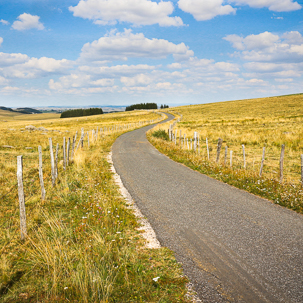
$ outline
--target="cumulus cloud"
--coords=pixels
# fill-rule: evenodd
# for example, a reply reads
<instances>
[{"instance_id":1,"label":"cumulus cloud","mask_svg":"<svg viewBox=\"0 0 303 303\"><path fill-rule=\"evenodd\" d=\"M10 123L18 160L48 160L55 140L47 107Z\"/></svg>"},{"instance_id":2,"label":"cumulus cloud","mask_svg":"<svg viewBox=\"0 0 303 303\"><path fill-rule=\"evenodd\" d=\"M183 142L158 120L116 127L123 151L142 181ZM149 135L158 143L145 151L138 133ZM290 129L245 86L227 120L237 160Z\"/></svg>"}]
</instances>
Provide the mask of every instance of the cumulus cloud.
<instances>
[{"instance_id":1,"label":"cumulus cloud","mask_svg":"<svg viewBox=\"0 0 303 303\"><path fill-rule=\"evenodd\" d=\"M44 77L51 74L60 74L64 73L73 66L73 62L65 59L59 60L54 59L45 57L37 58L31 58L26 55L18 53L6 54L8 53L0 53L0 74L9 79L15 78L24 79L31 79L40 77Z\"/></svg>"},{"instance_id":2,"label":"cumulus cloud","mask_svg":"<svg viewBox=\"0 0 303 303\"><path fill-rule=\"evenodd\" d=\"M1 23L4 25L9 25L9 22L3 19L1 19L0 22Z\"/></svg>"},{"instance_id":3,"label":"cumulus cloud","mask_svg":"<svg viewBox=\"0 0 303 303\"><path fill-rule=\"evenodd\" d=\"M0 68L8 66L10 66L27 62L29 59L30 58L26 55L19 53L10 53L12 54L0 52Z\"/></svg>"},{"instance_id":4,"label":"cumulus cloud","mask_svg":"<svg viewBox=\"0 0 303 303\"><path fill-rule=\"evenodd\" d=\"M253 8L267 8L272 11L279 12L285 12L297 10L301 9L301 5L296 2L293 2L293 0L226 0L179 0L178 3L179 8L185 12L192 14L197 21L202 21L209 20L217 16L224 15L235 14L237 9L229 4L239 5L237 6L247 5Z\"/></svg>"},{"instance_id":5,"label":"cumulus cloud","mask_svg":"<svg viewBox=\"0 0 303 303\"><path fill-rule=\"evenodd\" d=\"M183 25L182 19L179 17L169 17L173 12L174 8L173 4L169 1L154 2L149 0L81 0L75 7L70 6L69 9L75 17L80 17L94 21L94 23L103 25L110 24L115 24L117 21L122 22L128 22L137 25L147 25L158 24L161 26L179 26Z\"/></svg>"},{"instance_id":6,"label":"cumulus cloud","mask_svg":"<svg viewBox=\"0 0 303 303\"><path fill-rule=\"evenodd\" d=\"M288 32L281 35L281 36L273 34L269 32L265 32L258 35L250 35L244 38L237 35L229 35L224 38L225 40L230 42L235 49L241 51L241 57L245 60L249 61L266 62L295 63L299 63L303 61L303 37L300 33L296 31Z\"/></svg>"},{"instance_id":7,"label":"cumulus cloud","mask_svg":"<svg viewBox=\"0 0 303 303\"><path fill-rule=\"evenodd\" d=\"M44 25L39 21L40 17L38 16L25 13L24 13L20 15L16 18L20 20L16 21L12 24L12 28L16 30L22 31L24 30L35 29L42 30L44 29Z\"/></svg>"},{"instance_id":8,"label":"cumulus cloud","mask_svg":"<svg viewBox=\"0 0 303 303\"><path fill-rule=\"evenodd\" d=\"M4 38L0 37L0 47L3 42L3 39Z\"/></svg>"},{"instance_id":9,"label":"cumulus cloud","mask_svg":"<svg viewBox=\"0 0 303 303\"><path fill-rule=\"evenodd\" d=\"M236 9L229 5L223 5L224 0L202 0L204 1L198 0L179 0L178 3L179 8L185 12L192 14L197 21L202 21L209 20L219 15L223 15L234 14L236 13Z\"/></svg>"},{"instance_id":10,"label":"cumulus cloud","mask_svg":"<svg viewBox=\"0 0 303 303\"><path fill-rule=\"evenodd\" d=\"M158 59L165 58L169 55L173 55L176 60L183 60L188 58L194 54L184 43L176 44L163 39L149 39L145 37L143 33L133 34L131 30L126 30L122 33L115 33L113 32L109 35L96 40L91 43L87 43L83 46L80 58L88 61L111 60L126 60L131 57L136 58L142 57L147 58L153 58Z\"/></svg>"},{"instance_id":11,"label":"cumulus cloud","mask_svg":"<svg viewBox=\"0 0 303 303\"><path fill-rule=\"evenodd\" d=\"M302 8L298 3L299 2L295 2L292 0L232 0L228 1L237 5L248 5L253 8L267 8L272 11L279 12L286 12L291 11L298 10Z\"/></svg>"}]
</instances>

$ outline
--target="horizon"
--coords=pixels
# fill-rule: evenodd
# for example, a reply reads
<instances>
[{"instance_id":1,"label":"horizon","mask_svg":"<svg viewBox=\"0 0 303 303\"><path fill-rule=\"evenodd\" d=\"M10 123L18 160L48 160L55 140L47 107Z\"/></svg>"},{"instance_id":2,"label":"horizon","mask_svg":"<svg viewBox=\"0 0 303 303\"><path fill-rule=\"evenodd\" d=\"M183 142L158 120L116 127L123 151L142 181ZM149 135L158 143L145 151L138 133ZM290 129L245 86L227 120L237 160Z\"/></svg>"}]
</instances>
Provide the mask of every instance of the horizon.
<instances>
[{"instance_id":1,"label":"horizon","mask_svg":"<svg viewBox=\"0 0 303 303\"><path fill-rule=\"evenodd\" d=\"M303 25L302 14L303 0L262 0L257 2L250 0L179 0L167 1L135 0L83 0L66 0L59 2L50 0L46 3L36 0L21 0L16 3L6 2L0 4L0 88L1 104L6 107L73 107L90 106L126 106L139 103L167 104L171 107L258 98L302 93L303 81Z\"/></svg>"}]
</instances>

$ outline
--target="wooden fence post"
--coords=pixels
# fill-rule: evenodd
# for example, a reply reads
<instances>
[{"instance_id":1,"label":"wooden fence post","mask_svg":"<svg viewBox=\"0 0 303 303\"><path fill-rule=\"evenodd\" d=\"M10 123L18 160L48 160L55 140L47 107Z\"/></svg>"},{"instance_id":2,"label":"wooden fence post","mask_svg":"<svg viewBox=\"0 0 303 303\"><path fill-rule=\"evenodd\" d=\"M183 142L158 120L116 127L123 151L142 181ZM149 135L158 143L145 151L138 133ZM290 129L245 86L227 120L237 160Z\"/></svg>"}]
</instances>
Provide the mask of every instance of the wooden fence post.
<instances>
[{"instance_id":1,"label":"wooden fence post","mask_svg":"<svg viewBox=\"0 0 303 303\"><path fill-rule=\"evenodd\" d=\"M74 135L73 138L72 148L71 155L71 161L73 161L74 154L75 144L76 141Z\"/></svg>"},{"instance_id":2,"label":"wooden fence post","mask_svg":"<svg viewBox=\"0 0 303 303\"><path fill-rule=\"evenodd\" d=\"M88 149L90 147L89 134L89 132L87 132L88 142Z\"/></svg>"},{"instance_id":3,"label":"wooden fence post","mask_svg":"<svg viewBox=\"0 0 303 303\"><path fill-rule=\"evenodd\" d=\"M243 156L244 169L246 169L246 161L245 152L245 148L244 144L242 144Z\"/></svg>"},{"instance_id":4,"label":"wooden fence post","mask_svg":"<svg viewBox=\"0 0 303 303\"><path fill-rule=\"evenodd\" d=\"M23 184L23 163L22 156L18 156L17 159L17 170L18 190L19 203L20 211L20 224L21 236L21 240L24 240L27 236L26 218L25 205L24 191Z\"/></svg>"},{"instance_id":5,"label":"wooden fence post","mask_svg":"<svg viewBox=\"0 0 303 303\"><path fill-rule=\"evenodd\" d=\"M43 177L43 170L42 153L42 147L40 146L38 146L39 158L39 175L41 190L41 194L42 200L45 200L45 191Z\"/></svg>"},{"instance_id":6,"label":"wooden fence post","mask_svg":"<svg viewBox=\"0 0 303 303\"><path fill-rule=\"evenodd\" d=\"M303 187L303 154L301 154L301 184Z\"/></svg>"},{"instance_id":7,"label":"wooden fence post","mask_svg":"<svg viewBox=\"0 0 303 303\"><path fill-rule=\"evenodd\" d=\"M265 149L267 148L263 147L263 152L262 156L261 165L260 169L259 176L262 177L263 168L265 157Z\"/></svg>"},{"instance_id":8,"label":"wooden fence post","mask_svg":"<svg viewBox=\"0 0 303 303\"><path fill-rule=\"evenodd\" d=\"M181 139L182 133L180 129L179 138L179 144L181 148Z\"/></svg>"},{"instance_id":9,"label":"wooden fence post","mask_svg":"<svg viewBox=\"0 0 303 303\"><path fill-rule=\"evenodd\" d=\"M187 148L189 151L189 145L188 138L186 138L187 140Z\"/></svg>"},{"instance_id":10,"label":"wooden fence post","mask_svg":"<svg viewBox=\"0 0 303 303\"><path fill-rule=\"evenodd\" d=\"M226 166L227 156L228 150L228 146L226 146L225 149L225 153L224 162L224 166Z\"/></svg>"},{"instance_id":11,"label":"wooden fence post","mask_svg":"<svg viewBox=\"0 0 303 303\"><path fill-rule=\"evenodd\" d=\"M219 161L220 153L223 141L220 137L218 140L217 149L217 154L216 163L220 162Z\"/></svg>"},{"instance_id":12,"label":"wooden fence post","mask_svg":"<svg viewBox=\"0 0 303 303\"><path fill-rule=\"evenodd\" d=\"M233 152L231 149L230 154L230 166L232 169L232 158Z\"/></svg>"},{"instance_id":13,"label":"wooden fence post","mask_svg":"<svg viewBox=\"0 0 303 303\"><path fill-rule=\"evenodd\" d=\"M68 166L69 165L69 161L70 149L70 138L68 138L67 147L67 156L66 165Z\"/></svg>"},{"instance_id":14,"label":"wooden fence post","mask_svg":"<svg viewBox=\"0 0 303 303\"><path fill-rule=\"evenodd\" d=\"M177 129L175 132L175 142L174 142L176 146L177 142Z\"/></svg>"},{"instance_id":15,"label":"wooden fence post","mask_svg":"<svg viewBox=\"0 0 303 303\"><path fill-rule=\"evenodd\" d=\"M55 177L57 180L58 176L58 156L59 148L59 144L58 142L56 147L55 162Z\"/></svg>"},{"instance_id":16,"label":"wooden fence post","mask_svg":"<svg viewBox=\"0 0 303 303\"><path fill-rule=\"evenodd\" d=\"M52 185L54 188L55 184L56 177L55 166L54 157L52 143L52 138L49 138L50 151L51 163L51 167L52 181Z\"/></svg>"},{"instance_id":17,"label":"wooden fence post","mask_svg":"<svg viewBox=\"0 0 303 303\"><path fill-rule=\"evenodd\" d=\"M283 181L283 168L284 156L285 148L285 144L282 144L281 150L280 161L280 183L284 182Z\"/></svg>"},{"instance_id":18,"label":"wooden fence post","mask_svg":"<svg viewBox=\"0 0 303 303\"><path fill-rule=\"evenodd\" d=\"M63 141L63 169L66 170L66 139L64 136Z\"/></svg>"},{"instance_id":19,"label":"wooden fence post","mask_svg":"<svg viewBox=\"0 0 303 303\"><path fill-rule=\"evenodd\" d=\"M208 142L208 138L206 138L206 142L207 152L208 162L210 159L209 149Z\"/></svg>"},{"instance_id":20,"label":"wooden fence post","mask_svg":"<svg viewBox=\"0 0 303 303\"><path fill-rule=\"evenodd\" d=\"M199 133L198 136L198 154L200 154L200 142Z\"/></svg>"},{"instance_id":21,"label":"wooden fence post","mask_svg":"<svg viewBox=\"0 0 303 303\"><path fill-rule=\"evenodd\" d=\"M190 150L194 149L193 148L193 142L191 141L193 141L191 137L190 139Z\"/></svg>"},{"instance_id":22,"label":"wooden fence post","mask_svg":"<svg viewBox=\"0 0 303 303\"><path fill-rule=\"evenodd\" d=\"M197 132L194 132L194 151L196 151L197 147Z\"/></svg>"}]
</instances>

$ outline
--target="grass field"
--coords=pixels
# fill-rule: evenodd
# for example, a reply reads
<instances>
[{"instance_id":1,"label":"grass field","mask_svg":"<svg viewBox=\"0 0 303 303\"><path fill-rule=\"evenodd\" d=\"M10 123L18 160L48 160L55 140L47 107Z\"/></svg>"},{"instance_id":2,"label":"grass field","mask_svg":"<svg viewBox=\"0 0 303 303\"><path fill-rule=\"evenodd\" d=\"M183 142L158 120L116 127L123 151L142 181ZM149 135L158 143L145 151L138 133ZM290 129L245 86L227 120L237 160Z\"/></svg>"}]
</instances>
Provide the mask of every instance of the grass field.
<instances>
[{"instance_id":1,"label":"grass field","mask_svg":"<svg viewBox=\"0 0 303 303\"><path fill-rule=\"evenodd\" d=\"M159 119L159 115L152 112L142 111L138 112L119 113L79 118L59 119L45 115L43 120L36 120L36 115L26 115L30 120L12 120L8 122L1 122L0 157L0 302L186 302L186 279L182 275L182 271L169 249L146 249L137 228L138 224L132 212L126 205L113 180L107 160L107 156L115 139L124 132L134 128L141 122ZM79 140L81 127L87 132L97 128L103 128L97 141L93 139L90 131L90 148L86 136L83 149L78 149L71 164L64 170L62 164L62 147L63 137L73 137L77 130ZM16 174L16 155L23 155L24 167L24 182L28 236L25 241L20 241L19 214ZM55 188L51 185L49 137L52 137L53 145L60 144L59 156L58 177ZM46 192L46 199L42 202L38 172L38 145L42 145L43 155L43 169ZM28 125L45 128L40 130L27 130ZM115 127L124 125L123 129Z\"/></svg>"},{"instance_id":2,"label":"grass field","mask_svg":"<svg viewBox=\"0 0 303 303\"><path fill-rule=\"evenodd\" d=\"M301 212L303 211L303 205L301 187L301 161L300 157L303 152L303 94L295 95L207 104L177 107L169 111L174 114L183 116L183 120L175 125L174 134L177 129L177 146L167 141L150 136L152 143L163 152L170 155L174 160L185 163L190 166L223 181L265 197ZM194 131L199 134L200 145L196 153L188 149L187 144L179 146L179 131L189 139L194 137ZM279 184L279 163L282 144L285 144L284 171L283 184ZM217 148L218 138L222 138L223 142L220 159L218 165L215 162L217 154ZM262 179L259 175L263 147L266 148ZM208 162L206 145L206 137L209 143L210 159ZM246 170L244 166L242 145L245 145ZM228 149L226 164L224 166L224 155L226 145ZM159 127L167 132L169 124ZM230 151L232 151L232 168L230 168ZM266 186L260 186L260 183L268 182Z\"/></svg>"}]
</instances>

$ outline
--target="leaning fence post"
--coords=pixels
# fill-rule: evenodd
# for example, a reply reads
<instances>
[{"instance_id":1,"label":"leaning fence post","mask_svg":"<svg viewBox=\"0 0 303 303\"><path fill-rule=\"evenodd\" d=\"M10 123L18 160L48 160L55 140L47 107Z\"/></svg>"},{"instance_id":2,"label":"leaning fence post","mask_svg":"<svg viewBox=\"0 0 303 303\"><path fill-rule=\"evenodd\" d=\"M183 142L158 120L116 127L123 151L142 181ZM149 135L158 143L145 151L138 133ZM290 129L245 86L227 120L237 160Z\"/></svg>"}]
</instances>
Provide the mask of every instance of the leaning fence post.
<instances>
[{"instance_id":1,"label":"leaning fence post","mask_svg":"<svg viewBox=\"0 0 303 303\"><path fill-rule=\"evenodd\" d=\"M64 136L63 141L63 169L66 170L66 139Z\"/></svg>"},{"instance_id":2,"label":"leaning fence post","mask_svg":"<svg viewBox=\"0 0 303 303\"><path fill-rule=\"evenodd\" d=\"M283 181L283 166L284 156L285 148L285 144L282 144L281 150L280 161L280 183L284 182Z\"/></svg>"},{"instance_id":3,"label":"leaning fence post","mask_svg":"<svg viewBox=\"0 0 303 303\"><path fill-rule=\"evenodd\" d=\"M43 168L42 157L42 150L41 146L38 146L39 158L39 177L40 181L41 191L42 200L45 200L45 191L43 177L43 171L42 166Z\"/></svg>"},{"instance_id":4,"label":"leaning fence post","mask_svg":"<svg viewBox=\"0 0 303 303\"><path fill-rule=\"evenodd\" d=\"M245 147L243 143L242 145L243 155L244 169L246 168L246 162L245 151Z\"/></svg>"},{"instance_id":5,"label":"leaning fence post","mask_svg":"<svg viewBox=\"0 0 303 303\"><path fill-rule=\"evenodd\" d=\"M263 151L261 163L260 171L259 175L261 178L262 174L263 168L265 157L265 147L263 147Z\"/></svg>"},{"instance_id":6,"label":"leaning fence post","mask_svg":"<svg viewBox=\"0 0 303 303\"><path fill-rule=\"evenodd\" d=\"M220 137L218 140L217 149L217 154L216 163L220 162L219 161L220 153L223 141Z\"/></svg>"},{"instance_id":7,"label":"leaning fence post","mask_svg":"<svg viewBox=\"0 0 303 303\"><path fill-rule=\"evenodd\" d=\"M49 138L50 151L51 161L51 167L52 181L52 185L54 188L55 184L56 177L55 168L54 157L52 143L52 138Z\"/></svg>"},{"instance_id":8,"label":"leaning fence post","mask_svg":"<svg viewBox=\"0 0 303 303\"><path fill-rule=\"evenodd\" d=\"M24 191L23 184L23 163L22 156L18 156L17 159L17 170L18 190L19 203L20 211L20 222L21 236L21 240L24 240L27 236L26 218L25 205Z\"/></svg>"},{"instance_id":9,"label":"leaning fence post","mask_svg":"<svg viewBox=\"0 0 303 303\"><path fill-rule=\"evenodd\" d=\"M209 149L208 142L208 138L206 138L206 142L207 152L208 162L210 160Z\"/></svg>"}]
</instances>

